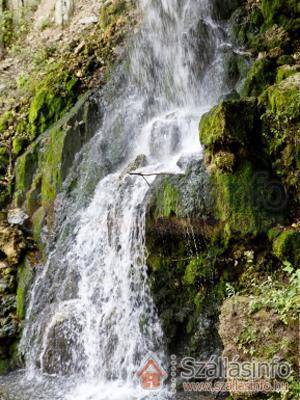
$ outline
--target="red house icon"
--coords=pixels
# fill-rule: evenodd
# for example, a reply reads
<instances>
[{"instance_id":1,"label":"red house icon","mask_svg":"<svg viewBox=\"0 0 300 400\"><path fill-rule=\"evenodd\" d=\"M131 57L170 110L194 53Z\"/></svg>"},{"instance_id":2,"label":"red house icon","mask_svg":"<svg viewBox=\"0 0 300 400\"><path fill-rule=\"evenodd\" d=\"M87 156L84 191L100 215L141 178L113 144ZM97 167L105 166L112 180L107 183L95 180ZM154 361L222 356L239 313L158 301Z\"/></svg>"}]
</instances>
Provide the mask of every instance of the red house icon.
<instances>
[{"instance_id":1,"label":"red house icon","mask_svg":"<svg viewBox=\"0 0 300 400\"><path fill-rule=\"evenodd\" d=\"M145 361L140 369L138 370L137 375L139 377L140 383L143 389L148 390L155 390L160 389L164 380L167 376L167 374L163 368L161 367L159 363L154 356L149 356Z\"/></svg>"}]
</instances>

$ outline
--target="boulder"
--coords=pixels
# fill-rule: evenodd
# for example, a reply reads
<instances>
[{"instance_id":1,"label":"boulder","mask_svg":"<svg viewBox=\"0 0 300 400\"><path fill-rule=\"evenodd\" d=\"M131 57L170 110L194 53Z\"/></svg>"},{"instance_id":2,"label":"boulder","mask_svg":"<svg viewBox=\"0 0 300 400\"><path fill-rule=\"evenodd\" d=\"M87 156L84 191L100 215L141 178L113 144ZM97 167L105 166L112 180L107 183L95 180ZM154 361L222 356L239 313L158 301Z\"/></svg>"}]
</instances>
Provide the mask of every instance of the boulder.
<instances>
[{"instance_id":1,"label":"boulder","mask_svg":"<svg viewBox=\"0 0 300 400\"><path fill-rule=\"evenodd\" d=\"M256 127L256 100L253 98L245 98L247 99L224 101L203 116L200 122L200 142L209 149L212 149L216 147L235 145L243 146L251 141L253 133Z\"/></svg>"}]
</instances>

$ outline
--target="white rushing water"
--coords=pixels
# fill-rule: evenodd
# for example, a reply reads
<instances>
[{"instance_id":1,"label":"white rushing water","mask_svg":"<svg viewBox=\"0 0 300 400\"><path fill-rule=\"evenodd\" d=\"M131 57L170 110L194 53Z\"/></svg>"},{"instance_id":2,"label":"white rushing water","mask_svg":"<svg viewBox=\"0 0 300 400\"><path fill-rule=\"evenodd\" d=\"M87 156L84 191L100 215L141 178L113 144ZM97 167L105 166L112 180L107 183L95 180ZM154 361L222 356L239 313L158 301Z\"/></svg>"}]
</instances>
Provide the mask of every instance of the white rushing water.
<instances>
[{"instance_id":1,"label":"white rushing water","mask_svg":"<svg viewBox=\"0 0 300 400\"><path fill-rule=\"evenodd\" d=\"M62 204L58 213L58 226L55 239L49 251L47 263L39 269L32 291L21 347L26 361L26 382L41 382L45 379L66 379L73 384L42 398L75 400L138 399L145 398L145 392L139 387L135 374L144 358L150 351L155 353L165 366L167 361L162 330L147 284L145 241L145 218L149 186L141 177L128 175L127 168L135 160L135 166L130 166L152 172L181 172L177 161L187 154L202 155L198 137L198 124L201 114L209 108L226 89L222 80L224 34L212 19L210 0L140 0L140 7L143 12L143 22L130 47L128 58L129 71L125 75L121 68L104 92L102 101L103 119L100 129L79 156L70 180L77 174L76 185L72 195L64 195L57 201ZM167 389L158 394L159 399L167 398Z\"/></svg>"}]
</instances>

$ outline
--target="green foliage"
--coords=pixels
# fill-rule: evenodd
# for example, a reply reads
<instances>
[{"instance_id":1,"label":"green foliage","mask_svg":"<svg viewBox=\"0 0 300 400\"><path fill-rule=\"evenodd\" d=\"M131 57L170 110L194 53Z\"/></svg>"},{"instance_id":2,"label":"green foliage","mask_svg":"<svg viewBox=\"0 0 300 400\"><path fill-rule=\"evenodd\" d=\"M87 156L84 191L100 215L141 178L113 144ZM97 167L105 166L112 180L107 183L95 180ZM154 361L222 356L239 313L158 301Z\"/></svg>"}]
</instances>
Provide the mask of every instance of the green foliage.
<instances>
[{"instance_id":1,"label":"green foliage","mask_svg":"<svg viewBox=\"0 0 300 400\"><path fill-rule=\"evenodd\" d=\"M207 279L211 277L212 272L208 266L206 265L205 260L202 255L192 259L187 266L185 271L184 278L184 282L188 285L193 285L197 283L197 279L201 279L202 278Z\"/></svg>"},{"instance_id":2,"label":"green foliage","mask_svg":"<svg viewBox=\"0 0 300 400\"><path fill-rule=\"evenodd\" d=\"M233 172L233 169L235 161L235 157L233 153L221 151L214 156L214 162L217 168L221 169L221 170L229 172Z\"/></svg>"},{"instance_id":3,"label":"green foliage","mask_svg":"<svg viewBox=\"0 0 300 400\"><path fill-rule=\"evenodd\" d=\"M282 322L287 325L292 321L297 321L299 313L299 301L300 269L294 269L290 263L285 263L285 268L282 269L288 274L288 282L286 283L273 278L269 276L267 280L258 285L255 290L255 295L252 299L249 305L249 309L250 313L254 313L264 308L272 310L277 314Z\"/></svg>"},{"instance_id":4,"label":"green foliage","mask_svg":"<svg viewBox=\"0 0 300 400\"><path fill-rule=\"evenodd\" d=\"M12 153L15 155L19 155L22 150L24 145L24 141L23 139L16 136L13 140L12 143Z\"/></svg>"},{"instance_id":5,"label":"green foliage","mask_svg":"<svg viewBox=\"0 0 300 400\"><path fill-rule=\"evenodd\" d=\"M248 354L253 355L255 354L255 343L257 339L257 333L255 328L251 326L247 326L245 327L244 327L236 341L237 343L238 349L242 350L244 354Z\"/></svg>"}]
</instances>

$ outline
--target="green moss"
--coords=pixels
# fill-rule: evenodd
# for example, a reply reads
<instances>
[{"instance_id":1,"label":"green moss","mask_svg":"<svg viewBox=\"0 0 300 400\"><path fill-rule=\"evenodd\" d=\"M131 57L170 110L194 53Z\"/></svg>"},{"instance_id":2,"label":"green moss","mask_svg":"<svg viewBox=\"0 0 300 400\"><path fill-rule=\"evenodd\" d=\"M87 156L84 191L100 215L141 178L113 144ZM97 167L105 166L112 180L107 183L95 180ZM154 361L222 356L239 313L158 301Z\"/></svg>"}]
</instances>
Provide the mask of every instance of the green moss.
<instances>
[{"instance_id":1,"label":"green moss","mask_svg":"<svg viewBox=\"0 0 300 400\"><path fill-rule=\"evenodd\" d=\"M26 310L26 298L28 290L32 281L33 274L31 265L30 264L28 260L25 260L23 264L21 264L18 268L18 275L17 279L18 281L16 297L17 311L17 315L20 320L24 319Z\"/></svg>"},{"instance_id":2,"label":"green moss","mask_svg":"<svg viewBox=\"0 0 300 400\"><path fill-rule=\"evenodd\" d=\"M42 175L41 173L37 173L34 177L30 188L26 193L25 206L25 208L29 214L31 216L40 205L41 203L41 189Z\"/></svg>"},{"instance_id":3,"label":"green moss","mask_svg":"<svg viewBox=\"0 0 300 400\"><path fill-rule=\"evenodd\" d=\"M11 111L7 111L3 113L3 114L0 118L0 133L3 133L7 128L8 130L9 125L13 122L14 116L13 112Z\"/></svg>"},{"instance_id":4,"label":"green moss","mask_svg":"<svg viewBox=\"0 0 300 400\"><path fill-rule=\"evenodd\" d=\"M60 190L62 186L61 166L63 153L63 148L65 136L65 131L58 129L53 128L50 132L50 136L48 141L47 148L43 156L43 161L42 176L43 176L41 188L41 199L43 207L47 207L55 199L57 194Z\"/></svg>"},{"instance_id":5,"label":"green moss","mask_svg":"<svg viewBox=\"0 0 300 400\"><path fill-rule=\"evenodd\" d=\"M199 127L200 133L200 140L209 150L215 146L235 144L244 145L248 143L255 125L256 113L256 103L255 99L245 99L241 100L234 100L224 101L207 113L202 116ZM240 118L240 114L244 116L244 118Z\"/></svg>"},{"instance_id":6,"label":"green moss","mask_svg":"<svg viewBox=\"0 0 300 400\"><path fill-rule=\"evenodd\" d=\"M168 180L165 180L163 184L162 190L157 193L156 208L155 217L165 217L167 218L173 215L177 215L178 210L180 195L177 188L171 184Z\"/></svg>"},{"instance_id":7,"label":"green moss","mask_svg":"<svg viewBox=\"0 0 300 400\"><path fill-rule=\"evenodd\" d=\"M75 106L56 124L32 143L24 154L18 158L15 167L15 183L14 204L17 206L24 206L27 212L31 215L42 205L46 211L52 204L62 186L62 182L66 176L76 154L80 149L83 143L90 138L90 129L94 122L91 119L95 117L93 109L89 102L90 92L88 92L80 98ZM84 121L80 126L75 121Z\"/></svg>"},{"instance_id":8,"label":"green moss","mask_svg":"<svg viewBox=\"0 0 300 400\"><path fill-rule=\"evenodd\" d=\"M190 260L185 270L184 276L184 280L185 284L189 285L193 285L197 284L197 280L209 280L212 278L214 271L213 272L213 267L208 260L208 255L200 255ZM208 248L208 252L209 254L209 250Z\"/></svg>"},{"instance_id":9,"label":"green moss","mask_svg":"<svg viewBox=\"0 0 300 400\"><path fill-rule=\"evenodd\" d=\"M243 6L238 8L232 16L230 22L230 27L233 38L235 40L241 45L246 45L250 48L257 47L259 43L259 39L258 35L260 28L263 24L264 20L261 10L257 7L253 7L250 14Z\"/></svg>"},{"instance_id":10,"label":"green moss","mask_svg":"<svg viewBox=\"0 0 300 400\"><path fill-rule=\"evenodd\" d=\"M1 146L0 144L0 175L4 173L5 173L5 171L9 162L9 155L8 148L5 146Z\"/></svg>"},{"instance_id":11,"label":"green moss","mask_svg":"<svg viewBox=\"0 0 300 400\"><path fill-rule=\"evenodd\" d=\"M234 165L235 161L235 157L233 153L226 152L222 151L219 151L214 157L214 162L217 168L224 171L228 172L232 172L233 170Z\"/></svg>"},{"instance_id":12,"label":"green moss","mask_svg":"<svg viewBox=\"0 0 300 400\"><path fill-rule=\"evenodd\" d=\"M300 66L298 65L292 66L288 65L284 65L280 67L279 67L277 71L277 76L276 83L278 84L280 83L287 78L294 75L298 72L300 72Z\"/></svg>"},{"instance_id":13,"label":"green moss","mask_svg":"<svg viewBox=\"0 0 300 400\"><path fill-rule=\"evenodd\" d=\"M292 198L299 201L300 159L300 148L299 144L300 136L300 130L299 126L300 116L300 73L298 72L293 75L270 87L261 95L259 100L261 105L265 107L266 111L263 117L263 137L266 151L272 161L273 167L278 176L282 177L284 183Z\"/></svg>"},{"instance_id":14,"label":"green moss","mask_svg":"<svg viewBox=\"0 0 300 400\"><path fill-rule=\"evenodd\" d=\"M19 157L16 163L15 168L15 205L21 205L25 201L26 193L30 188L32 183L35 172L37 170L38 166L39 150L37 144L33 144L24 154L23 156Z\"/></svg>"},{"instance_id":15,"label":"green moss","mask_svg":"<svg viewBox=\"0 0 300 400\"><path fill-rule=\"evenodd\" d=\"M300 73L298 72L288 78L284 80L280 83L272 86L267 89L262 95L260 99L260 103L266 104L267 112L272 113L277 120L284 119L294 120L299 119L300 115Z\"/></svg>"},{"instance_id":16,"label":"green moss","mask_svg":"<svg viewBox=\"0 0 300 400\"><path fill-rule=\"evenodd\" d=\"M43 226L45 217L45 211L43 207L41 207L37 210L36 210L32 217L32 225L33 237L36 243L40 243L41 241L41 230Z\"/></svg>"},{"instance_id":17,"label":"green moss","mask_svg":"<svg viewBox=\"0 0 300 400\"><path fill-rule=\"evenodd\" d=\"M78 79L71 74L60 65L51 68L46 77L36 89L35 94L31 102L28 117L30 130L33 137L43 132L52 124L58 121L66 110L73 106L77 97Z\"/></svg>"},{"instance_id":18,"label":"green moss","mask_svg":"<svg viewBox=\"0 0 300 400\"><path fill-rule=\"evenodd\" d=\"M21 153L22 150L24 145L24 140L22 138L16 137L15 137L12 142L12 151L15 156L16 156Z\"/></svg>"},{"instance_id":19,"label":"green moss","mask_svg":"<svg viewBox=\"0 0 300 400\"><path fill-rule=\"evenodd\" d=\"M231 174L223 172L218 170L213 173L212 178L213 191L216 205L216 217L224 223L224 227L225 237L238 236L238 237L255 236L269 228L271 224L275 222L278 217L275 212L272 216L272 211L268 209L265 199L266 194L265 190L268 190L268 179L265 175L259 178L250 162L244 161L239 167L235 173Z\"/></svg>"},{"instance_id":20,"label":"green moss","mask_svg":"<svg viewBox=\"0 0 300 400\"><path fill-rule=\"evenodd\" d=\"M300 231L290 229L284 231L274 240L273 245L273 251L276 256L281 260L286 260L292 263L296 267L300 267Z\"/></svg>"},{"instance_id":21,"label":"green moss","mask_svg":"<svg viewBox=\"0 0 300 400\"><path fill-rule=\"evenodd\" d=\"M288 26L290 19L295 17L300 11L299 6L299 2L296 0L261 0L261 9L264 17L265 25L270 26L274 24L278 24Z\"/></svg>"},{"instance_id":22,"label":"green moss","mask_svg":"<svg viewBox=\"0 0 300 400\"><path fill-rule=\"evenodd\" d=\"M271 60L263 58L254 62L254 63L247 75L245 83L241 93L244 96L257 96L261 94L266 87L274 82L275 78L275 68L276 64Z\"/></svg>"},{"instance_id":23,"label":"green moss","mask_svg":"<svg viewBox=\"0 0 300 400\"><path fill-rule=\"evenodd\" d=\"M287 51L290 39L288 33L282 26L274 25L266 31L264 35L265 43L267 49L270 50L277 48L281 49L282 50Z\"/></svg>"},{"instance_id":24,"label":"green moss","mask_svg":"<svg viewBox=\"0 0 300 400\"><path fill-rule=\"evenodd\" d=\"M11 360L7 359L2 360L4 359L0 360L0 375L3 375L7 373L10 369L10 361Z\"/></svg>"}]
</instances>

